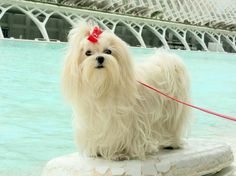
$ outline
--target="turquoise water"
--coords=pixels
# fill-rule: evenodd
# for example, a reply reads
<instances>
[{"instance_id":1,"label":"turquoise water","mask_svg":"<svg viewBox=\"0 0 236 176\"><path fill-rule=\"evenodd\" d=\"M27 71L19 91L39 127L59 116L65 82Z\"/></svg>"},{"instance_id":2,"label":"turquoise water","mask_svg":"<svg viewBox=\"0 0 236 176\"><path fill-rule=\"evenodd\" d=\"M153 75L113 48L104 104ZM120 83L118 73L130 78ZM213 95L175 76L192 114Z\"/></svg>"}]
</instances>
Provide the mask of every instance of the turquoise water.
<instances>
[{"instance_id":1,"label":"turquoise water","mask_svg":"<svg viewBox=\"0 0 236 176\"><path fill-rule=\"evenodd\" d=\"M40 175L41 169L46 161L54 157L77 151L76 150L73 138L73 126L71 118L71 110L64 102L60 92L60 74L64 56L66 49L66 44L60 43L46 43L11 41L0 40L0 176L31 175ZM228 115L236 116L236 55L234 54L203 52L181 51L172 51L183 57L191 76L192 84L192 95L193 103ZM190 137L199 137L217 139L227 137L236 139L236 122L229 121L193 110L194 119L191 132ZM154 49L150 49L132 48L133 55L136 56L136 61L144 61L147 56L155 52Z\"/></svg>"}]
</instances>

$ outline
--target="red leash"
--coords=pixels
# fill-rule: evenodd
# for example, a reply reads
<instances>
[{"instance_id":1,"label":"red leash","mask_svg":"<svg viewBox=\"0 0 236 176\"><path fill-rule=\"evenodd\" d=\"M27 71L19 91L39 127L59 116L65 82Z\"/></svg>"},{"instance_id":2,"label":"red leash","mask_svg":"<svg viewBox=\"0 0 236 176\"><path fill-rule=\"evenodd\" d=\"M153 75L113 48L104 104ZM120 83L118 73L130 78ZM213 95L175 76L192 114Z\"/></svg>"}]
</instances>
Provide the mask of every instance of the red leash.
<instances>
[{"instance_id":1,"label":"red leash","mask_svg":"<svg viewBox=\"0 0 236 176\"><path fill-rule=\"evenodd\" d=\"M207 113L210 114L220 117L224 118L229 120L236 121L236 118L234 117L227 116L222 114L217 113L203 108L190 104L179 100L164 93L157 89L146 84L139 81L138 81L139 83L148 88L155 91L156 92L157 92L162 95L177 102L185 105L199 110Z\"/></svg>"}]
</instances>

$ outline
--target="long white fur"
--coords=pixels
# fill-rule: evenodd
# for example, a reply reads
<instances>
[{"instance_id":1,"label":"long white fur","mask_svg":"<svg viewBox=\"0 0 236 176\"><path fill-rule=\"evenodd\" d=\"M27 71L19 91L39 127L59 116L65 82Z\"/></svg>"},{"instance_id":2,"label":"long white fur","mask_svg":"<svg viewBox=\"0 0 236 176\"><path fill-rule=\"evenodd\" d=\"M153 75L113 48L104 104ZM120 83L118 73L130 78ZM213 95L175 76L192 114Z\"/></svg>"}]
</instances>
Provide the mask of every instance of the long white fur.
<instances>
[{"instance_id":1,"label":"long white fur","mask_svg":"<svg viewBox=\"0 0 236 176\"><path fill-rule=\"evenodd\" d=\"M100 35L98 43L94 44L88 41L87 37L90 33L92 28L88 25L83 23L70 31L69 38L69 47L64 66L62 83L64 92L66 97L72 105L75 113L76 131L76 137L79 149L83 153L89 156L101 156L105 158L114 160L135 158L139 159L143 159L148 155L158 151L158 148L171 146L175 148L181 147L181 138L184 133L190 117L188 107L182 105L172 101L141 85L136 80L142 81L157 88L162 91L183 101L189 101L189 78L185 67L180 58L175 55L162 51L160 51L151 58L147 58L145 62L140 65L134 65L130 56L127 45L120 39L109 31L105 31ZM96 56L103 56L105 59L103 69L96 69ZM102 53L107 47L112 51L112 55ZM92 51L92 56L86 56L85 53L88 49Z\"/></svg>"}]
</instances>

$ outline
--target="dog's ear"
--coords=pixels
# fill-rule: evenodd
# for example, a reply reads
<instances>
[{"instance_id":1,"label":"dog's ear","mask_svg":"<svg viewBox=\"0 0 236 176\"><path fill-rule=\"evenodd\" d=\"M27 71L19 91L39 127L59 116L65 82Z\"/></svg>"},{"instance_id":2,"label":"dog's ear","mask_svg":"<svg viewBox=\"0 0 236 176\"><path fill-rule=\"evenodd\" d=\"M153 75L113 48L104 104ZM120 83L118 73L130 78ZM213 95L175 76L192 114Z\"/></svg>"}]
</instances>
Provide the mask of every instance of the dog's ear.
<instances>
[{"instance_id":1,"label":"dog's ear","mask_svg":"<svg viewBox=\"0 0 236 176\"><path fill-rule=\"evenodd\" d=\"M70 45L75 45L76 43L78 44L83 38L87 37L90 33L90 25L88 23L84 22L81 22L79 23L73 27L69 33L68 37L68 41Z\"/></svg>"},{"instance_id":2,"label":"dog's ear","mask_svg":"<svg viewBox=\"0 0 236 176\"><path fill-rule=\"evenodd\" d=\"M82 48L81 43L81 41L90 34L90 28L88 24L84 22L81 22L71 30L68 36L68 40L69 40L67 53L65 57L64 68L63 67L62 78L62 88L65 96L69 101L73 101L78 93L79 84L80 66L79 68L81 53Z\"/></svg>"},{"instance_id":3,"label":"dog's ear","mask_svg":"<svg viewBox=\"0 0 236 176\"><path fill-rule=\"evenodd\" d=\"M78 54L72 50L74 49L69 47L68 51L66 55L63 67L62 76L62 90L64 95L67 100L71 103L73 102L75 97L77 94L79 84L78 82L79 76L78 78L79 72L79 68L78 61L77 57L81 54L78 53Z\"/></svg>"},{"instance_id":4,"label":"dog's ear","mask_svg":"<svg viewBox=\"0 0 236 176\"><path fill-rule=\"evenodd\" d=\"M90 26L85 22L81 22L77 24L79 25L73 27L68 36L68 48L67 53L65 59L65 65L64 63L65 68L70 68L72 74L77 74L78 72L79 59L81 55L82 46L81 43L90 33Z\"/></svg>"}]
</instances>

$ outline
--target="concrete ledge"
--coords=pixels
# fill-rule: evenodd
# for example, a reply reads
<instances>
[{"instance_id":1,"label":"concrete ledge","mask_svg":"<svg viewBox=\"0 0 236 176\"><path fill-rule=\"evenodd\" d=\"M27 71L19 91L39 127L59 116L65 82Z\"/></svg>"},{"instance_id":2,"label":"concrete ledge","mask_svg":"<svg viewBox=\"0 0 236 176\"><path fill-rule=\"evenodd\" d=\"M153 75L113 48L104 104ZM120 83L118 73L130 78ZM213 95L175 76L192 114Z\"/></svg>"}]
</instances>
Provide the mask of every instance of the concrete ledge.
<instances>
[{"instance_id":1,"label":"concrete ledge","mask_svg":"<svg viewBox=\"0 0 236 176\"><path fill-rule=\"evenodd\" d=\"M88 158L82 157L77 153L70 154L53 159L47 163L45 167L43 172L43 176L103 176L101 175L109 176L113 175L146 176L200 176L208 174L212 175L213 174L219 172L217 175L223 176L224 175L232 175L234 169L231 165L233 161L233 154L231 148L226 144L218 142L213 141L199 140L189 140L184 149L174 150L166 150L160 151L158 155L143 161L138 160L124 161L111 161L100 159Z\"/></svg>"}]
</instances>

